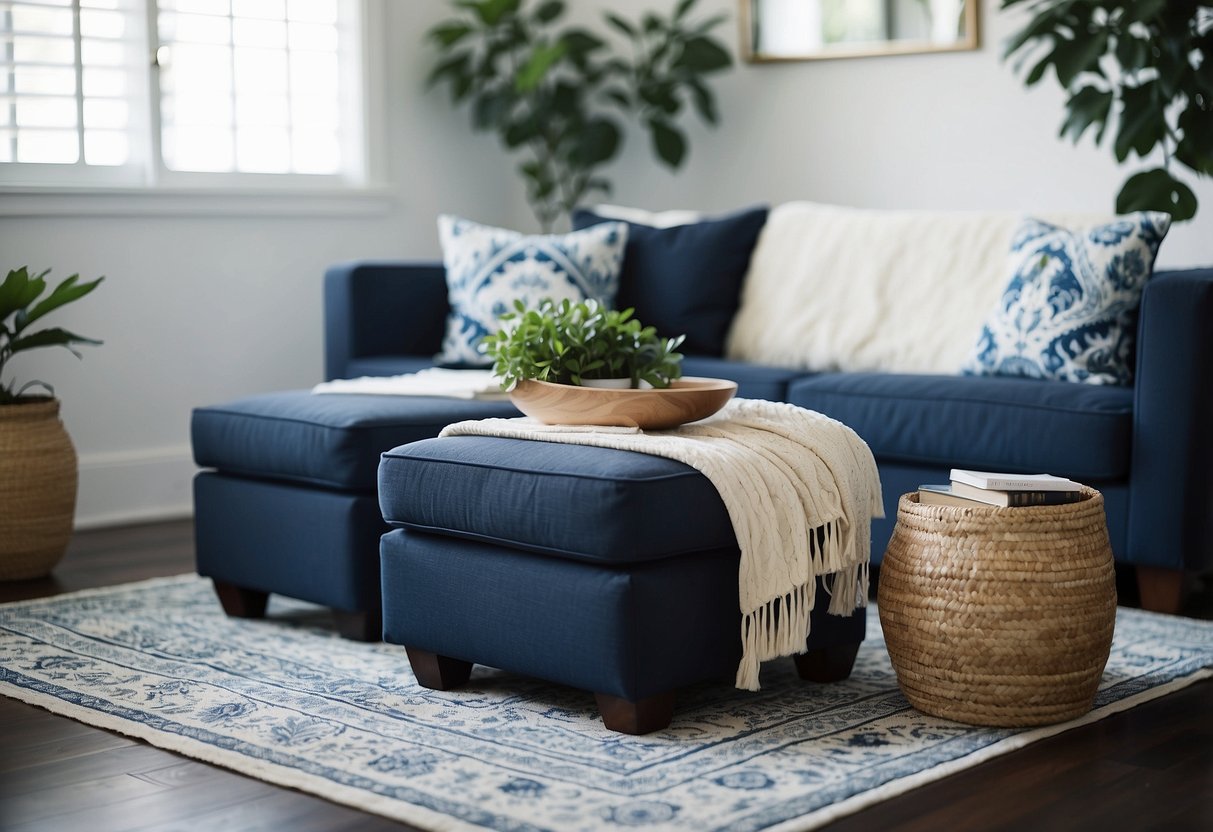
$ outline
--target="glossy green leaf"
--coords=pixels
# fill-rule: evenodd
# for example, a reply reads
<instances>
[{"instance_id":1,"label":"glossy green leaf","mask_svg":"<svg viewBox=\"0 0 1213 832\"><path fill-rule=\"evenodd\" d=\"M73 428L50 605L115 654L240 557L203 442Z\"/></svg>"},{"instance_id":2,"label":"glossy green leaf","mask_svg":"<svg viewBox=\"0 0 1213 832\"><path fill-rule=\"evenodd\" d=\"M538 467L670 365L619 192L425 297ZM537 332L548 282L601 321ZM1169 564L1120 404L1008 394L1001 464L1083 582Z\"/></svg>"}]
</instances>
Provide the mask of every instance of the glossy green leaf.
<instances>
[{"instance_id":1,"label":"glossy green leaf","mask_svg":"<svg viewBox=\"0 0 1213 832\"><path fill-rule=\"evenodd\" d=\"M706 86L695 78L687 82L691 90L693 103L697 112L706 123L713 125L718 124L719 117L714 97Z\"/></svg>"},{"instance_id":2,"label":"glossy green leaf","mask_svg":"<svg viewBox=\"0 0 1213 832\"><path fill-rule=\"evenodd\" d=\"M639 33L633 25L621 17L613 13L606 13L604 16L608 23L610 25L622 33L630 37L635 37Z\"/></svg>"},{"instance_id":3,"label":"glossy green leaf","mask_svg":"<svg viewBox=\"0 0 1213 832\"><path fill-rule=\"evenodd\" d=\"M567 51L574 55L584 55L602 49L607 45L605 41L583 29L572 29L561 34L561 39L565 44Z\"/></svg>"},{"instance_id":4,"label":"glossy green leaf","mask_svg":"<svg viewBox=\"0 0 1213 832\"><path fill-rule=\"evenodd\" d=\"M651 119L648 123L651 134L654 151L660 159L673 169L680 166L686 154L686 141L682 133L667 122L659 119Z\"/></svg>"},{"instance_id":5,"label":"glossy green leaf","mask_svg":"<svg viewBox=\"0 0 1213 832\"><path fill-rule=\"evenodd\" d=\"M1092 125L1098 125L1096 139L1097 143L1102 139L1114 97L1113 93L1090 86L1081 89L1068 99L1066 106L1068 114L1058 135L1063 138L1068 136L1076 143L1085 131Z\"/></svg>"},{"instance_id":6,"label":"glossy green leaf","mask_svg":"<svg viewBox=\"0 0 1213 832\"><path fill-rule=\"evenodd\" d=\"M468 52L459 52L446 58L433 67L427 78L427 86L432 86L444 79L456 79L468 73L471 67L472 54Z\"/></svg>"},{"instance_id":7,"label":"glossy green leaf","mask_svg":"<svg viewBox=\"0 0 1213 832\"><path fill-rule=\"evenodd\" d=\"M1133 0L1124 4L1126 21L1138 21L1147 22L1156 17L1164 11L1168 4L1168 0Z\"/></svg>"},{"instance_id":8,"label":"glossy green leaf","mask_svg":"<svg viewBox=\"0 0 1213 832\"><path fill-rule=\"evenodd\" d=\"M1077 40L1059 40L1052 53L1055 70L1058 80L1062 87L1068 88L1079 74L1085 72L1093 72L1098 66L1098 61L1107 49L1108 37L1107 32L1100 32L1093 35L1088 34Z\"/></svg>"},{"instance_id":9,"label":"glossy green leaf","mask_svg":"<svg viewBox=\"0 0 1213 832\"><path fill-rule=\"evenodd\" d=\"M1164 109L1159 107L1155 98L1156 90L1153 82L1148 82L1138 87L1126 87L1122 89L1122 107L1116 140L1114 144L1114 153L1118 161L1124 162L1132 151L1143 157L1149 154L1157 144L1164 139L1167 129Z\"/></svg>"},{"instance_id":10,"label":"glossy green leaf","mask_svg":"<svg viewBox=\"0 0 1213 832\"><path fill-rule=\"evenodd\" d=\"M680 0L675 9L673 15L673 21L681 21L693 7L698 0Z\"/></svg>"},{"instance_id":11,"label":"glossy green leaf","mask_svg":"<svg viewBox=\"0 0 1213 832\"><path fill-rule=\"evenodd\" d=\"M1053 54L1049 53L1034 65L1025 78L1025 85L1030 88L1040 81L1051 64L1053 59Z\"/></svg>"},{"instance_id":12,"label":"glossy green leaf","mask_svg":"<svg viewBox=\"0 0 1213 832\"><path fill-rule=\"evenodd\" d=\"M1134 69L1147 66L1150 58L1150 44L1148 40L1125 33L1118 37L1115 49L1116 58L1122 67Z\"/></svg>"},{"instance_id":13,"label":"glossy green leaf","mask_svg":"<svg viewBox=\"0 0 1213 832\"><path fill-rule=\"evenodd\" d=\"M708 37L701 36L692 38L685 43L681 54L675 62L676 67L684 68L695 73L707 73L719 71L731 66L732 59L728 52L716 41Z\"/></svg>"},{"instance_id":14,"label":"glossy green leaf","mask_svg":"<svg viewBox=\"0 0 1213 832\"><path fill-rule=\"evenodd\" d=\"M485 26L495 26L507 15L517 12L521 4L521 0L461 0L455 5L473 11Z\"/></svg>"},{"instance_id":15,"label":"glossy green leaf","mask_svg":"<svg viewBox=\"0 0 1213 832\"><path fill-rule=\"evenodd\" d=\"M5 320L19 310L24 309L32 303L41 295L45 288L45 281L42 275L31 277L26 266L9 272L5 280L0 286L0 322Z\"/></svg>"},{"instance_id":16,"label":"glossy green leaf","mask_svg":"<svg viewBox=\"0 0 1213 832\"><path fill-rule=\"evenodd\" d=\"M50 328L11 340L9 351L14 354L23 351L31 349L52 346L65 346L70 349L73 344L101 345L101 341L96 340L77 335L61 328ZM71 351L79 356L76 350Z\"/></svg>"},{"instance_id":17,"label":"glossy green leaf","mask_svg":"<svg viewBox=\"0 0 1213 832\"><path fill-rule=\"evenodd\" d=\"M507 124L501 139L510 150L521 146L536 137L539 132L534 118L527 117Z\"/></svg>"},{"instance_id":18,"label":"glossy green leaf","mask_svg":"<svg viewBox=\"0 0 1213 832\"><path fill-rule=\"evenodd\" d=\"M643 85L639 91L640 96L647 104L660 110L667 115L674 115L681 105L674 91L675 89L673 82L656 82Z\"/></svg>"},{"instance_id":19,"label":"glossy green leaf","mask_svg":"<svg viewBox=\"0 0 1213 832\"><path fill-rule=\"evenodd\" d=\"M599 118L591 121L580 131L575 153L575 160L586 169L605 163L614 157L618 151L621 135L621 131L615 123L605 118Z\"/></svg>"},{"instance_id":20,"label":"glossy green leaf","mask_svg":"<svg viewBox=\"0 0 1213 832\"><path fill-rule=\"evenodd\" d=\"M1194 192L1185 184L1177 180L1165 169L1159 168L1136 174L1129 178L1120 191L1116 201L1116 209L1118 213L1146 210L1161 211L1171 214L1174 221L1185 221L1195 216L1198 205Z\"/></svg>"},{"instance_id":21,"label":"glossy green leaf","mask_svg":"<svg viewBox=\"0 0 1213 832\"><path fill-rule=\"evenodd\" d=\"M542 24L550 23L561 16L565 10L565 3L561 0L547 0L536 9L533 16L536 21Z\"/></svg>"},{"instance_id":22,"label":"glossy green leaf","mask_svg":"<svg viewBox=\"0 0 1213 832\"><path fill-rule=\"evenodd\" d=\"M542 82L549 71L564 55L567 47L561 40L550 44L542 43L536 45L530 55L527 61L519 71L515 79L515 87L521 94L532 91Z\"/></svg>"},{"instance_id":23,"label":"glossy green leaf","mask_svg":"<svg viewBox=\"0 0 1213 832\"><path fill-rule=\"evenodd\" d=\"M1177 123L1182 135L1175 152L1175 158L1183 164L1202 175L1213 176L1213 109L1206 110L1190 104L1179 117Z\"/></svg>"},{"instance_id":24,"label":"glossy green leaf","mask_svg":"<svg viewBox=\"0 0 1213 832\"><path fill-rule=\"evenodd\" d=\"M103 281L104 277L85 283L78 283L79 275L71 275L63 281L44 299L33 306L23 318L23 323L16 331L18 332L30 324L52 311L85 296L94 290Z\"/></svg>"},{"instance_id":25,"label":"glossy green leaf","mask_svg":"<svg viewBox=\"0 0 1213 832\"><path fill-rule=\"evenodd\" d=\"M1051 4L1035 16L1029 24L1008 40L1004 47L1003 56L1008 57L1021 49L1030 41L1041 39L1049 36L1056 30L1059 18L1064 14L1064 10Z\"/></svg>"},{"instance_id":26,"label":"glossy green leaf","mask_svg":"<svg viewBox=\"0 0 1213 832\"><path fill-rule=\"evenodd\" d=\"M450 47L462 40L474 31L471 25L461 22L449 22L436 26L430 30L427 37L443 47Z\"/></svg>"},{"instance_id":27,"label":"glossy green leaf","mask_svg":"<svg viewBox=\"0 0 1213 832\"><path fill-rule=\"evenodd\" d=\"M614 103L622 109L626 111L630 109L632 105L632 100L625 90L621 88L612 88L604 91L603 96Z\"/></svg>"}]
</instances>

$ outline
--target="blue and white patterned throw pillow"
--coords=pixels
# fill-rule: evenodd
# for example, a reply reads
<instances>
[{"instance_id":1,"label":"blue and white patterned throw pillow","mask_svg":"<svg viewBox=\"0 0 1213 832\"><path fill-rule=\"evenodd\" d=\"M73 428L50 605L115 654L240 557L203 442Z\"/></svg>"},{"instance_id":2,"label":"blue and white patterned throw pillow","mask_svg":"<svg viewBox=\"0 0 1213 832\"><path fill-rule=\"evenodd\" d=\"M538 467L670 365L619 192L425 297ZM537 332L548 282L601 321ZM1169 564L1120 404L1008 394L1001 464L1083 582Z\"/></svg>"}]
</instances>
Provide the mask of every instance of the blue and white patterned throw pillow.
<instances>
[{"instance_id":1,"label":"blue and white patterned throw pillow","mask_svg":"<svg viewBox=\"0 0 1213 832\"><path fill-rule=\"evenodd\" d=\"M498 316L512 310L516 298L533 307L541 299L580 301L593 298L610 309L617 293L628 229L625 222L611 222L567 234L526 236L515 231L487 226L445 214L438 219L451 310L438 364L484 366L491 364L479 349L483 337L499 330Z\"/></svg>"},{"instance_id":2,"label":"blue and white patterned throw pillow","mask_svg":"<svg viewBox=\"0 0 1213 832\"><path fill-rule=\"evenodd\" d=\"M1031 218L1024 221L1013 236L1010 261L1012 278L993 312L989 315L974 351L962 370L967 375L1012 376L1098 384L1127 385L1132 383L1137 317L1142 290L1152 271L1158 248L1170 225L1169 214L1139 211L1100 225L1071 230Z\"/></svg>"}]
</instances>

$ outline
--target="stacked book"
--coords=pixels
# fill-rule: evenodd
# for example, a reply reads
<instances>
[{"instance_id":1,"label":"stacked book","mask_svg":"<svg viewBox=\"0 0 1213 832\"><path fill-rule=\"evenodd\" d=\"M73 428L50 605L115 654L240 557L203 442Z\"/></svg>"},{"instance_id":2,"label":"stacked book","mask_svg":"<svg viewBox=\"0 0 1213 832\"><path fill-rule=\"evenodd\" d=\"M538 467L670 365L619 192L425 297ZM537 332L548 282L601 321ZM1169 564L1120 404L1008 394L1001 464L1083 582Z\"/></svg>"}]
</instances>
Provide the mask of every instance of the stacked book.
<instances>
[{"instance_id":1,"label":"stacked book","mask_svg":"<svg viewBox=\"0 0 1213 832\"><path fill-rule=\"evenodd\" d=\"M918 486L919 504L946 505L968 507L984 505L1011 507L1054 505L1076 502L1083 498L1082 485L1071 480L1046 474L1013 474L952 469L949 484L931 484Z\"/></svg>"}]
</instances>

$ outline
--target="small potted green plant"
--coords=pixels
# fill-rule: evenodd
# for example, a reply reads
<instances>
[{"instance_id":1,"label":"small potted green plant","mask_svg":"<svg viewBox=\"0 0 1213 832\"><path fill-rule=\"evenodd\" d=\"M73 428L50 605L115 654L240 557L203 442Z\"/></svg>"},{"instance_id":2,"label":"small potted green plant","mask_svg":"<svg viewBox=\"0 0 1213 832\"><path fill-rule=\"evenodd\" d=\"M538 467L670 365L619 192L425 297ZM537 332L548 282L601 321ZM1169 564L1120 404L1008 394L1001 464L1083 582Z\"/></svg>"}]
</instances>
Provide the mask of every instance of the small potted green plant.
<instances>
[{"instance_id":1,"label":"small potted green plant","mask_svg":"<svg viewBox=\"0 0 1213 832\"><path fill-rule=\"evenodd\" d=\"M633 310L609 310L592 299L578 303L543 299L536 308L529 309L520 301L516 301L514 311L501 316L502 330L484 339L482 349L494 362L494 370L506 389L531 380L570 385L585 386L669 388L671 382L680 377L682 356L677 350L685 337L663 338L651 326L646 327L633 317Z\"/></svg>"},{"instance_id":2,"label":"small potted green plant","mask_svg":"<svg viewBox=\"0 0 1213 832\"><path fill-rule=\"evenodd\" d=\"M74 345L101 343L54 326L31 331L31 326L45 315L92 292L103 278L80 284L78 274L68 277L46 295L48 271L33 275L24 267L9 272L0 286L0 507L0 580L30 579L48 574L65 552L72 528L78 480L77 459L73 445L59 417L59 401L48 383L32 380L19 386L15 379L5 382L3 373L10 359L16 354L40 347L64 346L77 355ZM45 392L29 393L35 387Z\"/></svg>"}]
</instances>

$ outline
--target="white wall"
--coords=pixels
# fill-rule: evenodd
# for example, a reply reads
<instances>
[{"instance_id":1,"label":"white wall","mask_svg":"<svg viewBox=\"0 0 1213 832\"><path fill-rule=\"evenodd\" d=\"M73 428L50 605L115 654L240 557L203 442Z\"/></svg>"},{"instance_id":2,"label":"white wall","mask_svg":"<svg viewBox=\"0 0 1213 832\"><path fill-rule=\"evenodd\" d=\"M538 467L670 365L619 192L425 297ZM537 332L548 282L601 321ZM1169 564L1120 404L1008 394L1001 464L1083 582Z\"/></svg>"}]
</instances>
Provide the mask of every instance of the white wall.
<instances>
[{"instance_id":1,"label":"white wall","mask_svg":"<svg viewBox=\"0 0 1213 832\"><path fill-rule=\"evenodd\" d=\"M369 204L370 212L297 217L247 206L243 216L192 216L179 211L122 215L0 217L0 247L8 264L55 268L53 276L106 274L108 280L96 294L58 316L58 324L106 341L79 362L64 351L44 351L17 359L13 371L54 383L81 459L80 526L187 513L190 507L188 425L191 407L267 390L309 386L322 377L321 276L327 264L357 257L437 257L436 213L451 210L485 222L535 229L512 166L490 136L470 134L465 113L452 111L441 94L425 94L421 85L432 55L419 44L422 32L447 12L441 0L386 2L384 111L389 205ZM867 207L1108 211L1127 172L1116 167L1107 148L1073 147L1054 139L1062 114L1062 95L1047 84L1029 93L999 56L999 44L1013 28L991 1L982 8L983 47L979 52L766 65L742 65L719 81L723 125L714 131L693 127L690 162L677 176L657 169L641 135L631 135L625 156L609 170L617 185L613 201L652 208L691 207L722 211L750 203L808 199ZM1162 266L1213 264L1213 183L1200 183L1201 218L1172 230L1159 256ZM608 6L630 16L649 5L641 0L576 3L576 16L596 26L597 11ZM736 0L701 0L699 14L726 12L731 20L719 32L736 44ZM0 196L10 214L16 197Z\"/></svg>"}]
</instances>

